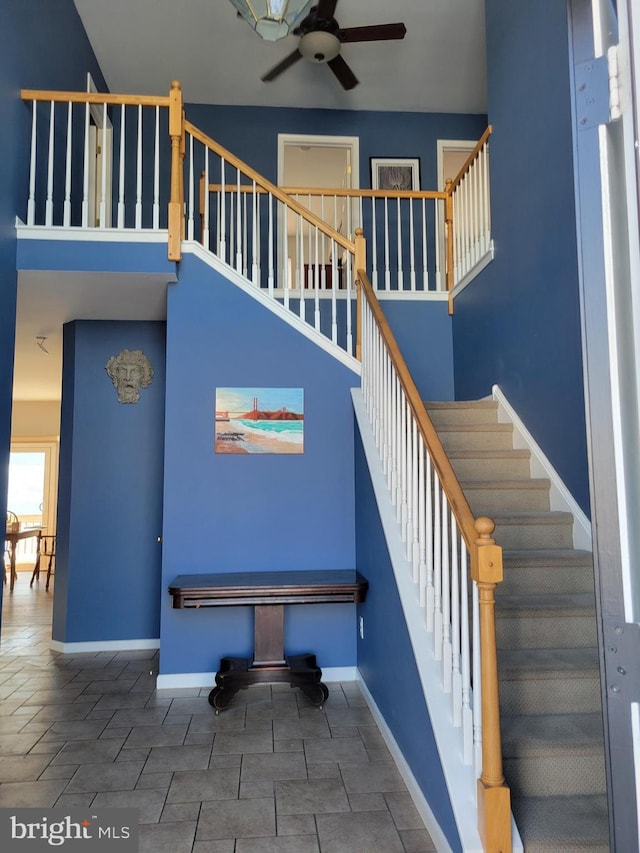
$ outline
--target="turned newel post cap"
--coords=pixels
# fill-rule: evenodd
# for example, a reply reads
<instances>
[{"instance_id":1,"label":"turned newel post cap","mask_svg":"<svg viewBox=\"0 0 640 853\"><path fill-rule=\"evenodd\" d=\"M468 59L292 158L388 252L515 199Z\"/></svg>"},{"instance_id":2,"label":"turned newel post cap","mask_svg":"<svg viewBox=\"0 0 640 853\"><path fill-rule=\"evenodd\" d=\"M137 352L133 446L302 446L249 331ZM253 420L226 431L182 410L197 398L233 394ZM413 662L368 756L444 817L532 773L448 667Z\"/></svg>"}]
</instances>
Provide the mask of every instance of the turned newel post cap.
<instances>
[{"instance_id":1,"label":"turned newel post cap","mask_svg":"<svg viewBox=\"0 0 640 853\"><path fill-rule=\"evenodd\" d=\"M364 229L361 227L357 227L355 230L355 235L359 237L362 237L364 234Z\"/></svg>"},{"instance_id":2,"label":"turned newel post cap","mask_svg":"<svg viewBox=\"0 0 640 853\"><path fill-rule=\"evenodd\" d=\"M175 80L171 82L171 89L174 90L180 90L181 88L181 84L179 81Z\"/></svg>"},{"instance_id":3,"label":"turned newel post cap","mask_svg":"<svg viewBox=\"0 0 640 853\"><path fill-rule=\"evenodd\" d=\"M492 539L492 535L495 529L495 522L490 517L480 516L474 522L475 529L479 536L479 540L486 542Z\"/></svg>"}]
</instances>

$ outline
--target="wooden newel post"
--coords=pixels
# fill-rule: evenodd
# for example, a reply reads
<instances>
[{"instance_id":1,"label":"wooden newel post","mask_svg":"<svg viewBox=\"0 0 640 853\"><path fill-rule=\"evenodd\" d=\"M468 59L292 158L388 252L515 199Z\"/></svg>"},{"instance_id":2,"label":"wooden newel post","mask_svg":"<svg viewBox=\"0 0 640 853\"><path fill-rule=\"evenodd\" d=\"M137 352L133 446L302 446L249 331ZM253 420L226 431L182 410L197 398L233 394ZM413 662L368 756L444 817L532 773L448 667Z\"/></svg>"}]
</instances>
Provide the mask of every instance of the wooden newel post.
<instances>
[{"instance_id":1,"label":"wooden newel post","mask_svg":"<svg viewBox=\"0 0 640 853\"><path fill-rule=\"evenodd\" d=\"M356 305L356 359L361 360L362 320L362 296L359 274L359 270L366 271L366 242L363 228L357 228L355 232L355 281L357 302Z\"/></svg>"},{"instance_id":2,"label":"wooden newel post","mask_svg":"<svg viewBox=\"0 0 640 853\"><path fill-rule=\"evenodd\" d=\"M453 230L454 226L453 219L453 182L450 178L445 181L445 190L446 194L445 205L445 219L446 263L445 278L447 292L451 294L454 284L454 237ZM449 299L449 314L453 314L453 301L450 294Z\"/></svg>"},{"instance_id":3,"label":"wooden newel post","mask_svg":"<svg viewBox=\"0 0 640 853\"><path fill-rule=\"evenodd\" d=\"M495 591L497 584L503 580L502 550L492 537L495 525L492 519L480 516L475 522L475 528L478 534L477 547L472 565L472 576L478 587L479 599L482 711L482 773L477 785L479 831L486 853L508 853L512 850L510 792L504 781L501 742L495 611Z\"/></svg>"},{"instance_id":4,"label":"wooden newel post","mask_svg":"<svg viewBox=\"0 0 640 853\"><path fill-rule=\"evenodd\" d=\"M181 87L179 81L173 81L169 95L169 133L171 141L171 161L170 198L168 208L168 260L179 261L181 257L181 242L183 231L183 176L181 151L183 151L183 103Z\"/></svg>"}]
</instances>

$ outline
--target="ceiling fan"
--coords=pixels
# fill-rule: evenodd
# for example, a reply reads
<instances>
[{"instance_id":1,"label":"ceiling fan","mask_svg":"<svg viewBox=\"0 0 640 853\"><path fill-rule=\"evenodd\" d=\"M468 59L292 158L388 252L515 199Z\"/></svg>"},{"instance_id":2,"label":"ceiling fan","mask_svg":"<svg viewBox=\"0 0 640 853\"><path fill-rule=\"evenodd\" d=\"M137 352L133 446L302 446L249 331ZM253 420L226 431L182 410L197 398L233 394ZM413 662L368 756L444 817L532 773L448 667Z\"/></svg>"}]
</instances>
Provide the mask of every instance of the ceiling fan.
<instances>
[{"instance_id":1,"label":"ceiling fan","mask_svg":"<svg viewBox=\"0 0 640 853\"><path fill-rule=\"evenodd\" d=\"M327 64L345 90L353 89L359 82L351 69L340 53L342 44L346 43L403 39L406 32L405 23L394 23L341 29L334 16L337 0L319 0L318 4L311 8L310 12L293 31L294 35L301 36L298 47L262 77L261 81L268 82L273 80L303 57L313 62Z\"/></svg>"}]
</instances>

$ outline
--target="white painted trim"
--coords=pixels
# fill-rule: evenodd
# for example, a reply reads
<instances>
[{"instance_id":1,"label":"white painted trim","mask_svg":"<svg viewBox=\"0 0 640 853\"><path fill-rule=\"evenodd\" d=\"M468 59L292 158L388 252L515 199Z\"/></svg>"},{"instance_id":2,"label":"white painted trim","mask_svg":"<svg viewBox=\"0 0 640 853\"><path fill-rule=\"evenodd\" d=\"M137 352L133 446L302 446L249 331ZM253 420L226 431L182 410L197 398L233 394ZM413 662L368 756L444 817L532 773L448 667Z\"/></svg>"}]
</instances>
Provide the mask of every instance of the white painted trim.
<instances>
[{"instance_id":1,"label":"white painted trim","mask_svg":"<svg viewBox=\"0 0 640 853\"><path fill-rule=\"evenodd\" d=\"M417 810L438 851L442 853L450 853L452 849L433 813L416 779L403 754L359 671L357 681L389 751L395 762Z\"/></svg>"},{"instance_id":2,"label":"white painted trim","mask_svg":"<svg viewBox=\"0 0 640 853\"><path fill-rule=\"evenodd\" d=\"M94 653L114 651L130 651L160 649L160 639L132 640L119 640L88 642L74 642L66 643L52 639L50 642L50 648L55 651L65 654L88 653Z\"/></svg>"},{"instance_id":3,"label":"white painted trim","mask_svg":"<svg viewBox=\"0 0 640 853\"><path fill-rule=\"evenodd\" d=\"M160 243L168 241L168 231L164 229L149 229L85 228L79 226L67 227L57 226L53 227L41 226L25 226L16 216L16 232L18 239L71 241L102 242Z\"/></svg>"},{"instance_id":4,"label":"white painted trim","mask_svg":"<svg viewBox=\"0 0 640 853\"><path fill-rule=\"evenodd\" d=\"M351 188L359 189L359 136L341 136L306 134L291 134L279 133L277 137L278 151L278 163L277 167L278 185L283 183L282 177L284 170L284 150L286 146L297 145L303 145L313 147L348 148L351 152Z\"/></svg>"},{"instance_id":5,"label":"white painted trim","mask_svg":"<svg viewBox=\"0 0 640 853\"><path fill-rule=\"evenodd\" d=\"M380 302L385 301L423 301L448 302L449 294L445 291L391 291L379 290L375 292L377 297Z\"/></svg>"},{"instance_id":6,"label":"white painted trim","mask_svg":"<svg viewBox=\"0 0 640 853\"><path fill-rule=\"evenodd\" d=\"M477 262L465 276L454 287L450 293L453 299L467 287L479 274L494 258L495 252L493 239L491 241L487 251Z\"/></svg>"},{"instance_id":7,"label":"white painted trim","mask_svg":"<svg viewBox=\"0 0 640 853\"><path fill-rule=\"evenodd\" d=\"M183 241L182 246L183 253L193 254L207 265L221 274L244 292L253 298L285 322L355 373L357 377L361 375L361 366L359 361L305 322L259 288L254 285L215 255L204 248L201 244L194 241Z\"/></svg>"},{"instance_id":8,"label":"white painted trim","mask_svg":"<svg viewBox=\"0 0 640 853\"><path fill-rule=\"evenodd\" d=\"M158 674L156 681L156 690L171 690L187 688L212 688L215 684L216 672L202 672L198 673ZM327 683L338 682L348 682L357 680L357 670L355 666L349 667L327 667L322 669L322 681Z\"/></svg>"},{"instance_id":9,"label":"white painted trim","mask_svg":"<svg viewBox=\"0 0 640 853\"><path fill-rule=\"evenodd\" d=\"M498 402L498 420L502 423L511 423L514 428L513 442L516 449L528 449L531 454L530 472L532 477L547 477L551 482L550 496L550 508L555 511L567 511L573 513L573 547L592 551L591 523L577 503L553 466L533 437L498 385L492 387L492 399Z\"/></svg>"},{"instance_id":10,"label":"white painted trim","mask_svg":"<svg viewBox=\"0 0 640 853\"><path fill-rule=\"evenodd\" d=\"M453 726L451 698L442 691L442 664L434 659L433 645L428 634L412 578L412 569L406 558L406 546L402 540L395 510L392 505L386 481L372 432L361 390L355 387L352 391L353 404L388 550L424 696L430 719L454 816L460 837L462 848L466 853L481 853L482 844L477 827L476 780L473 766L464 764L462 758L462 730ZM520 837L515 833L513 850L523 849L514 842Z\"/></svg>"}]
</instances>

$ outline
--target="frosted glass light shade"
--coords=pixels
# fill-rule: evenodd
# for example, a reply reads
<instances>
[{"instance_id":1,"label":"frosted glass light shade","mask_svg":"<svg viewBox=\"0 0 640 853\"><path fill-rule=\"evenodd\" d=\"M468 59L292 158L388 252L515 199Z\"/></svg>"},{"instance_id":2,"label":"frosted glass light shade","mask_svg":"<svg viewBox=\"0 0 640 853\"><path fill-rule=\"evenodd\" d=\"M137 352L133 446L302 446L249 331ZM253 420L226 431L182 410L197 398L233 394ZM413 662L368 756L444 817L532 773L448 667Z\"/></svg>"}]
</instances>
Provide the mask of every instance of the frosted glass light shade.
<instances>
[{"instance_id":1,"label":"frosted glass light shade","mask_svg":"<svg viewBox=\"0 0 640 853\"><path fill-rule=\"evenodd\" d=\"M288 35L308 13L315 0L229 0L240 14L264 40L275 41Z\"/></svg>"}]
</instances>

